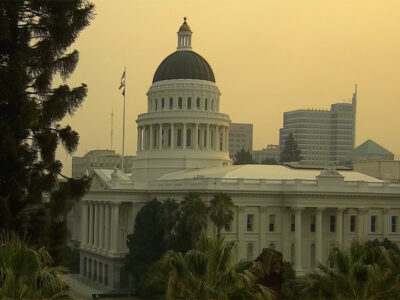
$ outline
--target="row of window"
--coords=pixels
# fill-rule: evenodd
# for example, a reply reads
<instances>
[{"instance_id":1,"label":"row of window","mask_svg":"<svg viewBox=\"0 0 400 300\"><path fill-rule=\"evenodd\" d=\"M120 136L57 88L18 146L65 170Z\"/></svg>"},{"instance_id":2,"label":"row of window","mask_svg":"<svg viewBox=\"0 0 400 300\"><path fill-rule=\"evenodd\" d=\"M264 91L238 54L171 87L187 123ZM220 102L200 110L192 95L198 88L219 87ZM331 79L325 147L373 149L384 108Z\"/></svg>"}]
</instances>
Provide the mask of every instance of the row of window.
<instances>
[{"instance_id":1,"label":"row of window","mask_svg":"<svg viewBox=\"0 0 400 300\"><path fill-rule=\"evenodd\" d=\"M247 214L246 225L247 232L254 232L255 214ZM276 214L270 214L268 220L268 232L275 232L276 228ZM370 218L370 232L373 233L377 232L377 222L378 216L373 214ZM349 215L349 232L356 232L356 215ZM398 216L391 216L391 233L398 233ZM329 232L333 233L336 232L336 216L329 216ZM315 232L316 228L316 216L312 214L310 222L310 232ZM290 228L291 232L295 232L295 215L291 215L290 224ZM231 224L225 226L225 231L230 232L231 230Z\"/></svg>"},{"instance_id":2,"label":"row of window","mask_svg":"<svg viewBox=\"0 0 400 300\"><path fill-rule=\"evenodd\" d=\"M195 103L192 103L192 98L190 97L187 98L185 104L182 97L178 97L178 100L177 105L178 109L182 109L185 105L185 109L192 110L190 109L195 109L200 110L201 108L201 100L198 96L198 99L197 97ZM153 100L150 100L150 107L154 108L155 111L161 110L165 110L167 106L167 102L165 98L157 99L157 98ZM203 105L203 109L207 111L208 110L214 111L214 101L215 100L211 99L210 108L208 98L205 98L204 101ZM168 107L171 111L174 107L174 98L170 96L168 103Z\"/></svg>"}]
</instances>

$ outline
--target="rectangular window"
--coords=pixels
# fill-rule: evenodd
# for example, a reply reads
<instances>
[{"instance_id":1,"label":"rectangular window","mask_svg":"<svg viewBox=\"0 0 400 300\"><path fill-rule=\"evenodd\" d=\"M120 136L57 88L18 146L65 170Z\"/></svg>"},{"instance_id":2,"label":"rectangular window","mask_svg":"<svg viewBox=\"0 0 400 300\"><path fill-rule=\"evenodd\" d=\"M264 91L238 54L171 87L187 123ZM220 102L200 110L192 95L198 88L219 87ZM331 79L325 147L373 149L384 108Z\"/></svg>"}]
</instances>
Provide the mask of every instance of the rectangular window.
<instances>
[{"instance_id":1,"label":"rectangular window","mask_svg":"<svg viewBox=\"0 0 400 300\"><path fill-rule=\"evenodd\" d=\"M315 232L315 225L316 219L315 215L312 215L311 218L310 228L310 232Z\"/></svg>"},{"instance_id":2,"label":"rectangular window","mask_svg":"<svg viewBox=\"0 0 400 300\"><path fill-rule=\"evenodd\" d=\"M295 232L295 216L293 215L291 215L291 225L290 223L291 227L290 225L291 229L291 232Z\"/></svg>"},{"instance_id":3,"label":"rectangular window","mask_svg":"<svg viewBox=\"0 0 400 300\"><path fill-rule=\"evenodd\" d=\"M376 220L377 216L371 216L370 221L371 219L370 225L371 223L371 232L375 232L376 230Z\"/></svg>"},{"instance_id":4,"label":"rectangular window","mask_svg":"<svg viewBox=\"0 0 400 300\"><path fill-rule=\"evenodd\" d=\"M355 232L356 217L355 215L351 215L350 218L350 232Z\"/></svg>"},{"instance_id":5,"label":"rectangular window","mask_svg":"<svg viewBox=\"0 0 400 300\"><path fill-rule=\"evenodd\" d=\"M252 232L253 230L254 219L254 215L252 214L248 214L247 217L247 230L248 232Z\"/></svg>"},{"instance_id":6,"label":"rectangular window","mask_svg":"<svg viewBox=\"0 0 400 300\"><path fill-rule=\"evenodd\" d=\"M231 222L230 222L226 224L224 228L224 231L227 232L231 232L232 231Z\"/></svg>"},{"instance_id":7,"label":"rectangular window","mask_svg":"<svg viewBox=\"0 0 400 300\"><path fill-rule=\"evenodd\" d=\"M391 219L391 231L392 233L396 233L397 231L397 216L392 216Z\"/></svg>"},{"instance_id":8,"label":"rectangular window","mask_svg":"<svg viewBox=\"0 0 400 300\"><path fill-rule=\"evenodd\" d=\"M190 96L187 100L187 109L191 109L191 99Z\"/></svg>"},{"instance_id":9,"label":"rectangular window","mask_svg":"<svg viewBox=\"0 0 400 300\"><path fill-rule=\"evenodd\" d=\"M161 100L161 108L164 109L165 107L165 100L163 97Z\"/></svg>"},{"instance_id":10,"label":"rectangular window","mask_svg":"<svg viewBox=\"0 0 400 300\"><path fill-rule=\"evenodd\" d=\"M197 98L196 101L196 105L199 110L200 107L200 98Z\"/></svg>"},{"instance_id":11,"label":"rectangular window","mask_svg":"<svg viewBox=\"0 0 400 300\"><path fill-rule=\"evenodd\" d=\"M330 216L330 225L329 229L330 227L330 232L333 232L331 233L335 232L336 218L335 216Z\"/></svg>"},{"instance_id":12,"label":"rectangular window","mask_svg":"<svg viewBox=\"0 0 400 300\"><path fill-rule=\"evenodd\" d=\"M173 98L169 98L169 109L173 109Z\"/></svg>"},{"instance_id":13,"label":"rectangular window","mask_svg":"<svg viewBox=\"0 0 400 300\"><path fill-rule=\"evenodd\" d=\"M182 99L180 96L178 99L178 108L181 109L182 109Z\"/></svg>"},{"instance_id":14,"label":"rectangular window","mask_svg":"<svg viewBox=\"0 0 400 300\"><path fill-rule=\"evenodd\" d=\"M274 232L275 230L275 215L271 214L273 215L269 215L269 232Z\"/></svg>"}]
</instances>

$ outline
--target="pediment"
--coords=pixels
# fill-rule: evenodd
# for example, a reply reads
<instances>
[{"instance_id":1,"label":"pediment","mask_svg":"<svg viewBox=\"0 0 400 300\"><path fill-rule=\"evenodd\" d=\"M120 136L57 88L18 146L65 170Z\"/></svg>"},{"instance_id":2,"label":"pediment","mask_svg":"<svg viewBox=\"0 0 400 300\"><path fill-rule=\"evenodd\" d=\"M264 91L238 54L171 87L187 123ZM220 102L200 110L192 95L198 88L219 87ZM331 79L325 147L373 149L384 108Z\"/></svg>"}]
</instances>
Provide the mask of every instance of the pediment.
<instances>
[{"instance_id":1,"label":"pediment","mask_svg":"<svg viewBox=\"0 0 400 300\"><path fill-rule=\"evenodd\" d=\"M98 176L94 173L93 175L92 173L92 179L89 191L99 191L108 190L109 188L108 184L105 182Z\"/></svg>"}]
</instances>

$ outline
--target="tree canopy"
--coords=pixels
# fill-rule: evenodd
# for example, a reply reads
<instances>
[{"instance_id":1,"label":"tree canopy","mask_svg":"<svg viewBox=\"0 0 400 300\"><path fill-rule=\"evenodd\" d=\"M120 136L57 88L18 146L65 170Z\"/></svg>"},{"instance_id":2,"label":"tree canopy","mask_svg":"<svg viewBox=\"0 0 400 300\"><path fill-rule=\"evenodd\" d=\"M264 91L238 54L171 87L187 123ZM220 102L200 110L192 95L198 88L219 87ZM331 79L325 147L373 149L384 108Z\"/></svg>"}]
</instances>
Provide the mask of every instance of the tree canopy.
<instances>
[{"instance_id":1,"label":"tree canopy","mask_svg":"<svg viewBox=\"0 0 400 300\"><path fill-rule=\"evenodd\" d=\"M235 165L254 164L256 164L255 163L252 158L252 155L249 150L247 150L241 149L240 151L236 153L234 160L234 165Z\"/></svg>"},{"instance_id":2,"label":"tree canopy","mask_svg":"<svg viewBox=\"0 0 400 300\"><path fill-rule=\"evenodd\" d=\"M231 198L228 194L224 193L218 193L213 196L210 202L209 211L211 220L213 221L217 228L217 236L220 237L221 230L225 226L229 226L232 221L234 216L233 209L233 202Z\"/></svg>"},{"instance_id":3,"label":"tree canopy","mask_svg":"<svg viewBox=\"0 0 400 300\"><path fill-rule=\"evenodd\" d=\"M29 235L33 241L51 248L56 244L51 240L53 234L62 232L65 227L65 217L75 200L82 196L88 185L88 179L75 180L62 175L62 163L55 158L56 149L60 143L69 155L77 149L79 136L69 125L63 125L59 122L66 116L71 116L82 103L87 93L87 87L84 83L76 87L69 87L65 82L76 68L79 55L77 50L69 49L82 30L87 27L94 15L94 5L85 0L50 1L46 0L0 1L0 166L0 228L10 228ZM54 86L54 76L59 76L63 81L62 85ZM58 180L59 176L64 178L63 183Z\"/></svg>"},{"instance_id":4,"label":"tree canopy","mask_svg":"<svg viewBox=\"0 0 400 300\"><path fill-rule=\"evenodd\" d=\"M280 161L281 163L288 162L296 162L301 160L301 152L298 148L298 146L292 133L291 134L290 132L285 141L285 143L280 155Z\"/></svg>"}]
</instances>

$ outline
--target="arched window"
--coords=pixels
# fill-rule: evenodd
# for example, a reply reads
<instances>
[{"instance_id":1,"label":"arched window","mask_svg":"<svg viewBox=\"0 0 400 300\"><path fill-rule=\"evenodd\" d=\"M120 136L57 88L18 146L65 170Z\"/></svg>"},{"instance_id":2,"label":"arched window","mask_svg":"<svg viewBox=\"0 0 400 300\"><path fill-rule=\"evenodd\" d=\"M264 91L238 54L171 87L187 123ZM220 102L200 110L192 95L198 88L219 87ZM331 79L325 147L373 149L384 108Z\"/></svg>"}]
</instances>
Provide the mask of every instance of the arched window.
<instances>
[{"instance_id":1,"label":"arched window","mask_svg":"<svg viewBox=\"0 0 400 300\"><path fill-rule=\"evenodd\" d=\"M187 109L190 110L191 108L191 98L190 96L187 100Z\"/></svg>"},{"instance_id":2,"label":"arched window","mask_svg":"<svg viewBox=\"0 0 400 300\"><path fill-rule=\"evenodd\" d=\"M173 99L171 96L169 99L169 109L172 110L173 108Z\"/></svg>"},{"instance_id":3,"label":"arched window","mask_svg":"<svg viewBox=\"0 0 400 300\"><path fill-rule=\"evenodd\" d=\"M211 111L214 111L214 101L212 98L211 103Z\"/></svg>"},{"instance_id":4,"label":"arched window","mask_svg":"<svg viewBox=\"0 0 400 300\"><path fill-rule=\"evenodd\" d=\"M171 129L168 129L168 145L170 148L171 144Z\"/></svg>"},{"instance_id":5,"label":"arched window","mask_svg":"<svg viewBox=\"0 0 400 300\"><path fill-rule=\"evenodd\" d=\"M182 146L182 129L177 129L177 145L178 147Z\"/></svg>"},{"instance_id":6,"label":"arched window","mask_svg":"<svg viewBox=\"0 0 400 300\"><path fill-rule=\"evenodd\" d=\"M191 146L191 129L187 129L186 132L186 146Z\"/></svg>"},{"instance_id":7,"label":"arched window","mask_svg":"<svg viewBox=\"0 0 400 300\"><path fill-rule=\"evenodd\" d=\"M165 99L163 98L161 98L161 109L163 110L165 107Z\"/></svg>"},{"instance_id":8,"label":"arched window","mask_svg":"<svg viewBox=\"0 0 400 300\"><path fill-rule=\"evenodd\" d=\"M207 112L208 108L208 100L209 99L205 98L205 109Z\"/></svg>"},{"instance_id":9,"label":"arched window","mask_svg":"<svg viewBox=\"0 0 400 300\"><path fill-rule=\"evenodd\" d=\"M247 244L247 260L253 260L253 249L254 251L253 242L252 244L251 242Z\"/></svg>"},{"instance_id":10,"label":"arched window","mask_svg":"<svg viewBox=\"0 0 400 300\"><path fill-rule=\"evenodd\" d=\"M311 268L315 267L315 244L311 244L310 247L310 267L313 267Z\"/></svg>"},{"instance_id":11,"label":"arched window","mask_svg":"<svg viewBox=\"0 0 400 300\"><path fill-rule=\"evenodd\" d=\"M159 110L158 109L158 101L159 100L155 99L155 111Z\"/></svg>"},{"instance_id":12,"label":"arched window","mask_svg":"<svg viewBox=\"0 0 400 300\"><path fill-rule=\"evenodd\" d=\"M196 100L196 103L197 109L200 109L200 100L199 96Z\"/></svg>"},{"instance_id":13,"label":"arched window","mask_svg":"<svg viewBox=\"0 0 400 300\"><path fill-rule=\"evenodd\" d=\"M178 108L181 109L182 109L182 97L179 97L178 100Z\"/></svg>"}]
</instances>

